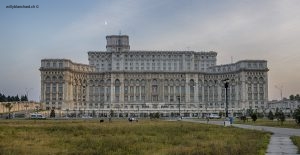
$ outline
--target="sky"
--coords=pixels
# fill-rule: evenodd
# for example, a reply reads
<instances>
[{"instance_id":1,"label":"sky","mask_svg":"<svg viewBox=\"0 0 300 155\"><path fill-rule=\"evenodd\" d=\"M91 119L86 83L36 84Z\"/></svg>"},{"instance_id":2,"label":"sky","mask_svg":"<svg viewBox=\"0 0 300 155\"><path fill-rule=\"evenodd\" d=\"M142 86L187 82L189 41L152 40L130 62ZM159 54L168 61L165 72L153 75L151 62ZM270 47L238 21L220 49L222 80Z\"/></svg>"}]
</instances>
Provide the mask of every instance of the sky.
<instances>
[{"instance_id":1,"label":"sky","mask_svg":"<svg viewBox=\"0 0 300 155\"><path fill-rule=\"evenodd\" d=\"M40 94L40 74L39 69L42 58L67 58L75 62L88 64L88 51L104 51L106 44L105 36L119 33L129 35L131 50L179 50L214 51L218 52L217 61L218 65L249 59L268 60L269 100L280 99L280 87L284 98L294 94L300 94L300 0L294 0L182 0L70 0L46 0L42 1L0 0L0 93L8 95L22 95L27 93L30 100L38 101ZM6 8L11 5L26 5L35 6L35 8Z\"/></svg>"}]
</instances>

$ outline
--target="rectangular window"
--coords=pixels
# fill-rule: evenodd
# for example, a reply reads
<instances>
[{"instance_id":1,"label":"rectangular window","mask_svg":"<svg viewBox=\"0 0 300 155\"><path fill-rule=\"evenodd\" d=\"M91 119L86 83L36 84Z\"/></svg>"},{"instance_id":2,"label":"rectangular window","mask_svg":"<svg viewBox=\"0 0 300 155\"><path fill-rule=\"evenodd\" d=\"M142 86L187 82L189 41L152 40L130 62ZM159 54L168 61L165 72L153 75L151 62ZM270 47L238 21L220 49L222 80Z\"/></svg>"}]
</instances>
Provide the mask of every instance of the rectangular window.
<instances>
[{"instance_id":1,"label":"rectangular window","mask_svg":"<svg viewBox=\"0 0 300 155\"><path fill-rule=\"evenodd\" d=\"M56 91L56 84L53 84L52 89L52 93L56 93L57 89Z\"/></svg>"},{"instance_id":2,"label":"rectangular window","mask_svg":"<svg viewBox=\"0 0 300 155\"><path fill-rule=\"evenodd\" d=\"M164 101L167 102L169 101L168 96L164 96Z\"/></svg>"},{"instance_id":3,"label":"rectangular window","mask_svg":"<svg viewBox=\"0 0 300 155\"><path fill-rule=\"evenodd\" d=\"M120 94L120 87L118 86L115 87L115 92L116 94Z\"/></svg>"},{"instance_id":4,"label":"rectangular window","mask_svg":"<svg viewBox=\"0 0 300 155\"><path fill-rule=\"evenodd\" d=\"M138 86L136 86L136 94L140 94L140 87Z\"/></svg>"},{"instance_id":5,"label":"rectangular window","mask_svg":"<svg viewBox=\"0 0 300 155\"><path fill-rule=\"evenodd\" d=\"M134 87L132 86L130 86L130 93L133 94L134 92Z\"/></svg>"},{"instance_id":6,"label":"rectangular window","mask_svg":"<svg viewBox=\"0 0 300 155\"><path fill-rule=\"evenodd\" d=\"M124 89L124 93L127 94L128 94L128 86L125 86Z\"/></svg>"},{"instance_id":7,"label":"rectangular window","mask_svg":"<svg viewBox=\"0 0 300 155\"><path fill-rule=\"evenodd\" d=\"M168 86L165 86L164 89L164 93L167 94L168 94Z\"/></svg>"},{"instance_id":8,"label":"rectangular window","mask_svg":"<svg viewBox=\"0 0 300 155\"><path fill-rule=\"evenodd\" d=\"M141 88L142 94L145 94L145 86L142 86Z\"/></svg>"},{"instance_id":9,"label":"rectangular window","mask_svg":"<svg viewBox=\"0 0 300 155\"><path fill-rule=\"evenodd\" d=\"M181 86L181 94L185 94L185 86Z\"/></svg>"},{"instance_id":10,"label":"rectangular window","mask_svg":"<svg viewBox=\"0 0 300 155\"><path fill-rule=\"evenodd\" d=\"M63 87L61 87L63 86L59 87L59 91L58 89L59 93L63 93Z\"/></svg>"},{"instance_id":11,"label":"rectangular window","mask_svg":"<svg viewBox=\"0 0 300 155\"><path fill-rule=\"evenodd\" d=\"M173 95L174 95L174 87L172 85L170 88L170 94Z\"/></svg>"},{"instance_id":12,"label":"rectangular window","mask_svg":"<svg viewBox=\"0 0 300 155\"><path fill-rule=\"evenodd\" d=\"M176 94L180 94L180 87L178 86L176 86Z\"/></svg>"}]
</instances>

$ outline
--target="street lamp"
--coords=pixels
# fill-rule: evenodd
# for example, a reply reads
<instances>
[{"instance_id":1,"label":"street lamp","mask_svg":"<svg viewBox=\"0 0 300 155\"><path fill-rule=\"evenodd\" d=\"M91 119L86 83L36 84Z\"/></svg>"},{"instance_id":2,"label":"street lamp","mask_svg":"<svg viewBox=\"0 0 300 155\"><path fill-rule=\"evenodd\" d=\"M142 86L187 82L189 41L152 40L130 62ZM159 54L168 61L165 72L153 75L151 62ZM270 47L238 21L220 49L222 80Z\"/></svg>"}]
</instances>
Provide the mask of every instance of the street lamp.
<instances>
[{"instance_id":1,"label":"street lamp","mask_svg":"<svg viewBox=\"0 0 300 155\"><path fill-rule=\"evenodd\" d=\"M275 85L275 89L276 87L279 91L280 89L281 102L282 100L282 94L283 86L279 86Z\"/></svg>"},{"instance_id":2,"label":"street lamp","mask_svg":"<svg viewBox=\"0 0 300 155\"><path fill-rule=\"evenodd\" d=\"M181 116L180 113L180 96L177 96L177 98L179 102L179 118Z\"/></svg>"},{"instance_id":3,"label":"street lamp","mask_svg":"<svg viewBox=\"0 0 300 155\"><path fill-rule=\"evenodd\" d=\"M34 88L28 88L30 89L26 88L25 89L27 100L28 102L29 100L29 95L28 97L29 91L30 91Z\"/></svg>"},{"instance_id":4,"label":"street lamp","mask_svg":"<svg viewBox=\"0 0 300 155\"><path fill-rule=\"evenodd\" d=\"M226 102L225 111L225 115L227 119L228 115L228 91L229 83L229 79L224 79L223 82L224 82L225 92L225 104Z\"/></svg>"}]
</instances>

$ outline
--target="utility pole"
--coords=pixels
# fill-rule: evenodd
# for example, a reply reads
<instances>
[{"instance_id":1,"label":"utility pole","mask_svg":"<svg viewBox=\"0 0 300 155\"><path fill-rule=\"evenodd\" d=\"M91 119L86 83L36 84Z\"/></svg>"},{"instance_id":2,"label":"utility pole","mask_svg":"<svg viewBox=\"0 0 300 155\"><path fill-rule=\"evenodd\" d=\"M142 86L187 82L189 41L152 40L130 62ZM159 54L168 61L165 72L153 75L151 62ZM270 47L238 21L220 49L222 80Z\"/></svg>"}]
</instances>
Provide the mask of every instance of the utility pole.
<instances>
[{"instance_id":1,"label":"utility pole","mask_svg":"<svg viewBox=\"0 0 300 155\"><path fill-rule=\"evenodd\" d=\"M281 102L283 98L282 99L282 94L283 86L282 85L280 86L275 85L275 89L276 87L279 91L280 89Z\"/></svg>"}]
</instances>

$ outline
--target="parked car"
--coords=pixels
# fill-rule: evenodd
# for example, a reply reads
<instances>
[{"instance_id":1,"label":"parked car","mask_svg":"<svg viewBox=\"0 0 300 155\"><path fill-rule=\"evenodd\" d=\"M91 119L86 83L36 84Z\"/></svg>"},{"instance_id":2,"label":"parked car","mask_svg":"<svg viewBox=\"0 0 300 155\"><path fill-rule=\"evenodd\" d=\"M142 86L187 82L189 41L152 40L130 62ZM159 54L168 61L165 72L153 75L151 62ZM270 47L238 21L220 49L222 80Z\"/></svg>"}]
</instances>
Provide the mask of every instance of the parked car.
<instances>
[{"instance_id":1,"label":"parked car","mask_svg":"<svg viewBox=\"0 0 300 155\"><path fill-rule=\"evenodd\" d=\"M217 114L210 114L209 117L211 119L219 119L221 117Z\"/></svg>"},{"instance_id":2,"label":"parked car","mask_svg":"<svg viewBox=\"0 0 300 155\"><path fill-rule=\"evenodd\" d=\"M47 118L42 115L43 114L36 113L34 113L30 115L30 119L45 119Z\"/></svg>"},{"instance_id":3,"label":"parked car","mask_svg":"<svg viewBox=\"0 0 300 155\"><path fill-rule=\"evenodd\" d=\"M131 122L134 121L138 122L138 119L133 117L129 117L128 120L129 121Z\"/></svg>"}]
</instances>

